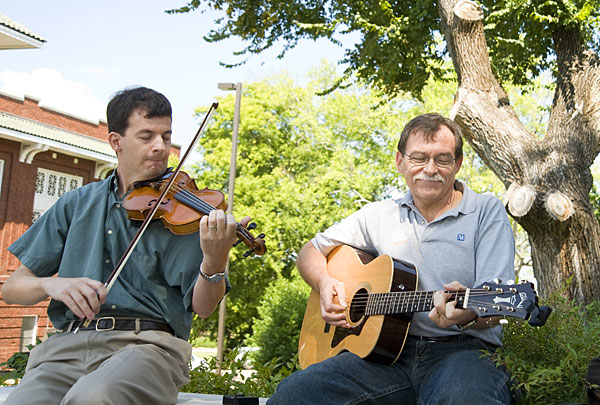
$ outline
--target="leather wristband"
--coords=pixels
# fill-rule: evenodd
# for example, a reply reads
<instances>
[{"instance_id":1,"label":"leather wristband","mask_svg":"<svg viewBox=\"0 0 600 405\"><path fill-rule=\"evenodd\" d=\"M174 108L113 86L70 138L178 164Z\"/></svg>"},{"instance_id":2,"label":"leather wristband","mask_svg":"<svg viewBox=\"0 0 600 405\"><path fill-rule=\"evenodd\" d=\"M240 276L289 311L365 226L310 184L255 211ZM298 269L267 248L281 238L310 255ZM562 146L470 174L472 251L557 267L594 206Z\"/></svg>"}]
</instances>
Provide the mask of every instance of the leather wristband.
<instances>
[{"instance_id":1,"label":"leather wristband","mask_svg":"<svg viewBox=\"0 0 600 405\"><path fill-rule=\"evenodd\" d=\"M201 264L199 269L199 273L202 278L211 283L216 283L221 281L224 277L225 276L225 272L216 273L212 275L207 275L203 272L202 268L202 264Z\"/></svg>"},{"instance_id":2,"label":"leather wristband","mask_svg":"<svg viewBox=\"0 0 600 405\"><path fill-rule=\"evenodd\" d=\"M463 325L456 325L458 329L458 330L463 331L469 329L475 325L479 319L478 316L475 316L475 318L467 323Z\"/></svg>"}]
</instances>

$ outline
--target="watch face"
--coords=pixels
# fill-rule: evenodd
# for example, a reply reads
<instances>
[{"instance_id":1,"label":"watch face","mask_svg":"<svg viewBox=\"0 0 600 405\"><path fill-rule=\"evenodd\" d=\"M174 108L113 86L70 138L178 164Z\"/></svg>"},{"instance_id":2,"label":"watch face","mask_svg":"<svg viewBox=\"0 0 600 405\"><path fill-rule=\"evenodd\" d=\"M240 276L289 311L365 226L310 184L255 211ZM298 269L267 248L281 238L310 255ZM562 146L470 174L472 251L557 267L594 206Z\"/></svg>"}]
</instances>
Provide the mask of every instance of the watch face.
<instances>
[{"instance_id":1,"label":"watch face","mask_svg":"<svg viewBox=\"0 0 600 405\"><path fill-rule=\"evenodd\" d=\"M209 281L213 282L217 282L223 279L224 274L222 273L218 273L208 277Z\"/></svg>"},{"instance_id":2,"label":"watch face","mask_svg":"<svg viewBox=\"0 0 600 405\"><path fill-rule=\"evenodd\" d=\"M209 275L211 276L205 274L202 269L202 264L200 267L200 273L201 277L210 282L214 283L218 282L223 279L224 275L225 277L225 272L217 273L213 275Z\"/></svg>"}]
</instances>

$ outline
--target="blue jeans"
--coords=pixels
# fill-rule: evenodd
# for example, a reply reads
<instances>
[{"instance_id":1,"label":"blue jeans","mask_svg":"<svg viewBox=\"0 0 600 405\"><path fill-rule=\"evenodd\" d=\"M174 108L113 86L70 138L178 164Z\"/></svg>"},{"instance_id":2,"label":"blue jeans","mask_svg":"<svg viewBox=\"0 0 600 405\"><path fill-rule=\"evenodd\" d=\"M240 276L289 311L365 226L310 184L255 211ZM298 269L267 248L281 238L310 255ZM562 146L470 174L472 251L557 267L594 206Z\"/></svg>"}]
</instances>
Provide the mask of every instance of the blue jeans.
<instances>
[{"instance_id":1,"label":"blue jeans","mask_svg":"<svg viewBox=\"0 0 600 405\"><path fill-rule=\"evenodd\" d=\"M353 354L346 352L292 374L280 383L275 394L266 403L271 405L286 404L346 404L416 404L420 405L441 404L445 405L456 404L466 405L511 404L510 377L504 369L498 368L487 356L483 357L482 350L491 350L479 339L464 335L457 341L447 342L433 342L409 337L397 362L390 366L366 361Z\"/></svg>"}]
</instances>

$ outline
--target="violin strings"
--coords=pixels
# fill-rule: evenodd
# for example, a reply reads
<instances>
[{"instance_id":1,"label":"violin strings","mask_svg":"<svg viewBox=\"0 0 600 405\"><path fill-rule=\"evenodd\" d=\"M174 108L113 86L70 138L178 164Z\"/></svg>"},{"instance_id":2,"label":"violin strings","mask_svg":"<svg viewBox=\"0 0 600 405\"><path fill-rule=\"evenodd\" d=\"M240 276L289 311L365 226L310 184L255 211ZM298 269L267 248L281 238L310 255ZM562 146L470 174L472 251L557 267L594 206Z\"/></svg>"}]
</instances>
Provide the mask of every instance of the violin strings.
<instances>
[{"instance_id":1,"label":"violin strings","mask_svg":"<svg viewBox=\"0 0 600 405\"><path fill-rule=\"evenodd\" d=\"M177 195L181 195L181 201L185 203L189 206L197 209L202 213L206 215L211 211L216 210L216 208L191 192L191 191L175 183L170 187L175 191L177 191ZM248 237L247 230L238 223L236 221L236 229L241 233Z\"/></svg>"}]
</instances>

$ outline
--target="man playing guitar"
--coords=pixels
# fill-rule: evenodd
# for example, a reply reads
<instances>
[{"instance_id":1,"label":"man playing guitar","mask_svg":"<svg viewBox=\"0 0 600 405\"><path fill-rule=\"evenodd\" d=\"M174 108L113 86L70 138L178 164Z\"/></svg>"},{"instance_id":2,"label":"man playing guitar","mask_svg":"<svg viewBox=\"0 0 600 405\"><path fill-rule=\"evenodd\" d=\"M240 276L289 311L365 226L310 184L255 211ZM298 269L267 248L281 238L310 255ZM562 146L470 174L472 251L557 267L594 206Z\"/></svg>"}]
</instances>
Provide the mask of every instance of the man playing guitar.
<instances>
[{"instance_id":1,"label":"man playing guitar","mask_svg":"<svg viewBox=\"0 0 600 405\"><path fill-rule=\"evenodd\" d=\"M507 404L511 402L510 376L482 354L482 350L493 351L501 344L502 330L498 317L479 317L473 310L459 308L449 292L471 288L493 279L514 279L514 239L503 204L494 196L477 194L455 178L462 164L462 142L460 129L454 122L437 114L425 114L410 121L402 131L396 155L396 167L403 176L409 190L403 198L385 200L368 204L358 211L316 236L301 249L296 263L304 280L320 295L321 317L333 328L351 328L345 310L348 303L343 282L327 272L327 257L337 246L346 245L378 255L386 255L412 263L418 270L418 290L435 290L431 311L415 313L401 354L393 364L382 364L366 360L347 350L293 374L280 384L269 404Z\"/></svg>"}]
</instances>

